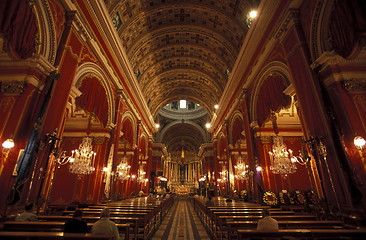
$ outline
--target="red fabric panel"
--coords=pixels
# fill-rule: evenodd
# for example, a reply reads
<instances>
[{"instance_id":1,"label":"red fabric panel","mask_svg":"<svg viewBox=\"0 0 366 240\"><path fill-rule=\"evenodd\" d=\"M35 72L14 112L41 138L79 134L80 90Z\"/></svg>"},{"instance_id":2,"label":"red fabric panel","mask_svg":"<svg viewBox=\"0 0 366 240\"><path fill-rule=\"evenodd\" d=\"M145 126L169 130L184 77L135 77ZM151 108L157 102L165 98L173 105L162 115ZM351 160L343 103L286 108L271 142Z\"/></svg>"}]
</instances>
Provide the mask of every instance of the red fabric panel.
<instances>
[{"instance_id":1,"label":"red fabric panel","mask_svg":"<svg viewBox=\"0 0 366 240\"><path fill-rule=\"evenodd\" d=\"M35 17L30 6L28 4L26 0L1 0L0 15L0 32L8 39L9 49L14 56L23 59L33 56L31 55L35 52L36 42L36 38L37 30Z\"/></svg>"},{"instance_id":2,"label":"red fabric panel","mask_svg":"<svg viewBox=\"0 0 366 240\"><path fill-rule=\"evenodd\" d=\"M232 143L235 144L236 144L238 140L243 138L242 133L244 129L244 124L242 120L238 117L239 118L236 118L233 124L232 133Z\"/></svg>"},{"instance_id":3,"label":"red fabric panel","mask_svg":"<svg viewBox=\"0 0 366 240\"><path fill-rule=\"evenodd\" d=\"M102 86L96 78L87 78L82 81L82 85L79 89L82 93L82 95L76 98L76 102L77 106L86 111L90 113L94 113L103 124L103 126L106 126L108 119L108 104L105 91Z\"/></svg>"},{"instance_id":4,"label":"red fabric panel","mask_svg":"<svg viewBox=\"0 0 366 240\"><path fill-rule=\"evenodd\" d=\"M282 108L288 107L291 103L291 97L282 93L286 88L284 83L284 79L280 76L271 76L267 79L266 79L259 92L258 101L256 106L257 110L257 119L259 126L262 126L268 119L270 115L271 111L278 112Z\"/></svg>"},{"instance_id":5,"label":"red fabric panel","mask_svg":"<svg viewBox=\"0 0 366 240\"><path fill-rule=\"evenodd\" d=\"M123 138L127 140L130 145L131 148L133 145L133 127L132 123L130 119L126 119L123 123L123 125L122 132L124 133Z\"/></svg>"}]
</instances>

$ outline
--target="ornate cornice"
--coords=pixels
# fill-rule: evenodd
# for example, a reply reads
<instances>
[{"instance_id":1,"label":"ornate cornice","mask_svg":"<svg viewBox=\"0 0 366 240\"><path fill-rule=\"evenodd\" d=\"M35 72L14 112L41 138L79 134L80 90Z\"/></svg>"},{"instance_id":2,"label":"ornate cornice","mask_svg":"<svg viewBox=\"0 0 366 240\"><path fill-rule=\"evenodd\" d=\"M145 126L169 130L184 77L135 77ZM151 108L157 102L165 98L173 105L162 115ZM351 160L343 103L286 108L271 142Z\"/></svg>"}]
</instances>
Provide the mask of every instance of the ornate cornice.
<instances>
[{"instance_id":1,"label":"ornate cornice","mask_svg":"<svg viewBox=\"0 0 366 240\"><path fill-rule=\"evenodd\" d=\"M272 143L272 139L271 136L260 136L259 138L261 142L261 143L265 144L269 144Z\"/></svg>"},{"instance_id":2,"label":"ornate cornice","mask_svg":"<svg viewBox=\"0 0 366 240\"><path fill-rule=\"evenodd\" d=\"M286 17L284 18L283 19L280 25L273 35L273 38L278 39L283 39L290 26L296 23L299 23L299 10L297 9L288 9L290 10L286 13Z\"/></svg>"}]
</instances>

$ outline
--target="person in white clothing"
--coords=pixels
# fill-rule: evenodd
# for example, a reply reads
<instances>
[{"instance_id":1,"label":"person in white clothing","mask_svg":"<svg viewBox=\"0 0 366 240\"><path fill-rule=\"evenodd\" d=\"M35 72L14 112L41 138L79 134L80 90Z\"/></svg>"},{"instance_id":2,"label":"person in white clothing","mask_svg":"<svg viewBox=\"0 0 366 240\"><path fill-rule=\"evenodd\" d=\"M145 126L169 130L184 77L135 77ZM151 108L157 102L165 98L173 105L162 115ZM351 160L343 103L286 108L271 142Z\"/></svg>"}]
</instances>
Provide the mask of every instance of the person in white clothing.
<instances>
[{"instance_id":1,"label":"person in white clothing","mask_svg":"<svg viewBox=\"0 0 366 240\"><path fill-rule=\"evenodd\" d=\"M268 209L263 209L262 212L262 219L258 221L257 228L258 231L277 231L279 230L279 226L277 220L271 217L270 214L270 210Z\"/></svg>"},{"instance_id":2,"label":"person in white clothing","mask_svg":"<svg viewBox=\"0 0 366 240\"><path fill-rule=\"evenodd\" d=\"M101 212L101 218L97 222L96 221L92 227L91 232L94 235L113 235L113 240L119 240L119 234L118 229L116 225L113 221L109 220L110 215L110 211L109 208L104 208Z\"/></svg>"},{"instance_id":3,"label":"person in white clothing","mask_svg":"<svg viewBox=\"0 0 366 240\"><path fill-rule=\"evenodd\" d=\"M25 211L22 213L16 216L15 221L20 222L29 222L36 221L38 220L37 215L36 215L32 213L33 205L34 204L27 204L25 207Z\"/></svg>"}]
</instances>

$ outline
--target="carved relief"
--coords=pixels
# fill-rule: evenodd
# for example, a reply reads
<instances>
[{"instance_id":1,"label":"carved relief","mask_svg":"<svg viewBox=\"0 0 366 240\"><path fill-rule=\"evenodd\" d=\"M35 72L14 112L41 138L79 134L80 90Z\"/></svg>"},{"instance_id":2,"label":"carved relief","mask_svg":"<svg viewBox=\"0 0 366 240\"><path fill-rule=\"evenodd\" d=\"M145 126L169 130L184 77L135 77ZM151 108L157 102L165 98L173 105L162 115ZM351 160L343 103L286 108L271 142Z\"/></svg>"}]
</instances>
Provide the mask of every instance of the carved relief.
<instances>
[{"instance_id":1,"label":"carved relief","mask_svg":"<svg viewBox=\"0 0 366 240\"><path fill-rule=\"evenodd\" d=\"M103 144L105 139L105 137L94 137L93 142L93 143L98 145L99 144Z\"/></svg>"},{"instance_id":2,"label":"carved relief","mask_svg":"<svg viewBox=\"0 0 366 240\"><path fill-rule=\"evenodd\" d=\"M351 92L366 92L366 82L365 78L364 80L354 79L350 79L352 80L345 80L343 83L344 88L348 91Z\"/></svg>"},{"instance_id":3,"label":"carved relief","mask_svg":"<svg viewBox=\"0 0 366 240\"><path fill-rule=\"evenodd\" d=\"M24 82L18 81L4 81L2 82L1 83L1 92L6 94L10 94L19 95L23 93L25 88L25 86Z\"/></svg>"}]
</instances>

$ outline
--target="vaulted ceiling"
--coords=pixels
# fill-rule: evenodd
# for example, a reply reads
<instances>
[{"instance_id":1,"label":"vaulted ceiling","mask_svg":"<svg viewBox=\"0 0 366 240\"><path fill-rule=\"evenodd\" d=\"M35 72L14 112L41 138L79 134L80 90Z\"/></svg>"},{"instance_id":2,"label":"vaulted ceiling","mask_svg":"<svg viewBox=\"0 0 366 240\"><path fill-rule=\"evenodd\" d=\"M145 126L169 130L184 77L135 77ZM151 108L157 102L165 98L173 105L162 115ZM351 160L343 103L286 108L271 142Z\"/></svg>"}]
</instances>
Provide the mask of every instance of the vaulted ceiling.
<instances>
[{"instance_id":1,"label":"vaulted ceiling","mask_svg":"<svg viewBox=\"0 0 366 240\"><path fill-rule=\"evenodd\" d=\"M214 105L218 103L224 90L248 29L246 22L249 11L258 6L260 0L105 0L108 10L134 72L146 102L153 116L157 116L158 112L167 104L182 99L200 104L211 115L214 111Z\"/></svg>"},{"instance_id":2,"label":"vaulted ceiling","mask_svg":"<svg viewBox=\"0 0 366 240\"><path fill-rule=\"evenodd\" d=\"M248 28L246 24L246 17L249 11L258 5L258 0L135 0L108 0L107 4L110 14L116 24L115 25L133 69L137 76L137 80L152 114L156 115L159 110L168 103L183 98L200 104L210 112L219 100L222 94L228 79L227 69L230 72L234 64Z\"/></svg>"}]
</instances>

